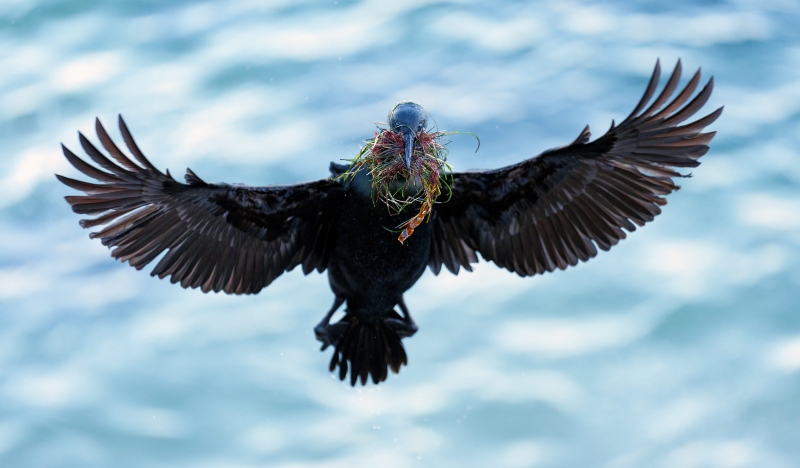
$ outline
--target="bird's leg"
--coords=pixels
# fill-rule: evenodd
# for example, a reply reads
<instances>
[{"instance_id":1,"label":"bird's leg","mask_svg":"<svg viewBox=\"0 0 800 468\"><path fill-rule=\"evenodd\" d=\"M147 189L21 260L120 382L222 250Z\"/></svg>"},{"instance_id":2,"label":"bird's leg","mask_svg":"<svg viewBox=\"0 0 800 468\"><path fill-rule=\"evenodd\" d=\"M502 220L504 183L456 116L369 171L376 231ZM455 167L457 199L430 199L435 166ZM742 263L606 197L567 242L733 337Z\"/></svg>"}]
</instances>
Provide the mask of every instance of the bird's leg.
<instances>
[{"instance_id":1,"label":"bird's leg","mask_svg":"<svg viewBox=\"0 0 800 468\"><path fill-rule=\"evenodd\" d=\"M415 334L418 329L417 325L411 317L410 313L403 299L402 295L398 303L398 304L404 316L402 320L391 318L384 319L385 323L393 328L401 338L409 337Z\"/></svg>"},{"instance_id":2,"label":"bird's leg","mask_svg":"<svg viewBox=\"0 0 800 468\"><path fill-rule=\"evenodd\" d=\"M345 298L342 296L336 295L333 305L323 318L314 328L316 339L322 343L321 351L325 349L330 345L335 345L335 344L339 337L332 333L331 334L331 329L336 326L331 326L329 322L333 315L344 302Z\"/></svg>"},{"instance_id":3,"label":"bird's leg","mask_svg":"<svg viewBox=\"0 0 800 468\"><path fill-rule=\"evenodd\" d=\"M404 316L404 318L407 322L414 323L412 319L411 318L410 313L404 301L404 297L403 299L402 295L398 303L398 304Z\"/></svg>"}]
</instances>

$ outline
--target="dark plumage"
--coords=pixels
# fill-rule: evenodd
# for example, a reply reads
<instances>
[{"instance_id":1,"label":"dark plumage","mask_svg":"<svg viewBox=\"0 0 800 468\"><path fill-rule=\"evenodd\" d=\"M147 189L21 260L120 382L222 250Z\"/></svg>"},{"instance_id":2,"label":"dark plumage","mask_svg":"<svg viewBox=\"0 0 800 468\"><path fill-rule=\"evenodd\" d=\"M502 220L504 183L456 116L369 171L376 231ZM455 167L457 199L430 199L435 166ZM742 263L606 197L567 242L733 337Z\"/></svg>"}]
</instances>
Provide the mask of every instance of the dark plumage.
<instances>
[{"instance_id":1,"label":"dark plumage","mask_svg":"<svg viewBox=\"0 0 800 468\"><path fill-rule=\"evenodd\" d=\"M351 384L384 381L390 368L395 373L408 361L401 340L417 331L402 296L419 279L427 265L437 275L443 266L455 274L483 258L520 275L528 276L565 268L598 255L659 214L666 195L678 189L672 179L683 177L675 168L697 167L715 132L700 133L720 116L722 109L682 126L709 100L714 78L690 101L700 81L699 70L674 98L682 69L679 61L663 91L651 102L661 75L658 62L645 93L631 115L592 143L587 126L573 143L502 169L453 173L450 194L442 194L427 220L402 245L391 230L405 219L373 201L375 194L366 168L349 178L340 177L348 167L331 163L332 178L301 184L255 188L237 185L205 183L188 168L184 184L157 170L139 150L121 116L118 123L124 140L135 161L122 153L97 120L96 131L107 157L80 134L80 143L97 168L62 147L71 165L96 182L89 183L58 175L59 181L87 195L65 197L76 213L98 217L80 220L82 228L105 226L90 235L112 249L112 256L140 270L166 251L150 274L190 288L235 294L255 294L284 272L301 264L304 273L327 271L335 299L332 307L314 331L324 347L335 347L330 367L343 381L349 370ZM427 127L427 112L418 104L403 102L392 108L388 120L391 129L405 141L404 165L408 168L415 158L412 147ZM329 324L332 314L346 302L346 316L336 324ZM422 189L413 179L406 190L413 194ZM421 206L418 201L408 209L412 213Z\"/></svg>"}]
</instances>

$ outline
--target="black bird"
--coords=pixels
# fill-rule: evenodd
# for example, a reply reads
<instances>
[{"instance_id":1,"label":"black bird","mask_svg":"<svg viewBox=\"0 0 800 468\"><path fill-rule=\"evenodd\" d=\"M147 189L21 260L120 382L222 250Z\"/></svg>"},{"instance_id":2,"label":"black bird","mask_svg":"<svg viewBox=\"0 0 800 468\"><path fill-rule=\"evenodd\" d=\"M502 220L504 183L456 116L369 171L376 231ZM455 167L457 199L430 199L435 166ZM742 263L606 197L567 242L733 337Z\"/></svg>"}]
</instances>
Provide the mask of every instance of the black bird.
<instances>
[{"instance_id":1,"label":"black bird","mask_svg":"<svg viewBox=\"0 0 800 468\"><path fill-rule=\"evenodd\" d=\"M98 216L80 221L82 228L105 226L89 235L112 249L111 256L140 270L166 251L150 274L190 288L233 294L256 294L285 271L301 266L304 273L327 271L335 297L333 305L315 329L317 340L335 349L330 365L343 381L349 372L351 384L381 381L408 362L401 340L418 330L402 298L428 267L437 275L444 265L453 275L479 261L477 255L523 277L571 267L611 247L659 214L668 194L679 188L672 180L684 176L675 168L696 167L716 132L700 133L722 113L722 107L702 118L685 124L707 101L713 89L713 77L693 99L700 80L699 70L675 97L682 70L679 60L663 91L651 102L661 75L658 61L643 97L627 118L591 143L588 125L572 143L501 169L453 173L446 181L450 189L425 210L423 182L411 167L421 167L419 146L431 141L426 110L408 100L395 105L388 117L388 135L398 137L400 175L382 187L376 186L375 171L331 163L331 178L293 185L258 187L207 183L187 168L185 184L158 170L141 152L120 115L119 128L134 162L117 147L98 120L95 129L106 156L79 132L79 141L96 168L62 146L64 155L75 168L95 181L91 183L57 175L62 183L87 195L65 197L75 213ZM399 243L397 237L398 213L375 201L377 197L401 190L414 209L420 209L414 233ZM346 313L340 321L330 325L331 316L346 302Z\"/></svg>"}]
</instances>

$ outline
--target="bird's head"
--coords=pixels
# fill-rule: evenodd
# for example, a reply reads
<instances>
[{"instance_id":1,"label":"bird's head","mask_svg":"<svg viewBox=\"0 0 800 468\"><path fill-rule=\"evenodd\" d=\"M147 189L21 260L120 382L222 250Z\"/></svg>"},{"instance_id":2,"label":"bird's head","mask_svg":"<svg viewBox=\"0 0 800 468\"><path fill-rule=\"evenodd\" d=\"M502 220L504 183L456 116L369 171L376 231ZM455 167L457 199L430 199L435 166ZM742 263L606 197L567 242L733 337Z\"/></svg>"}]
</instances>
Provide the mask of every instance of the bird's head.
<instances>
[{"instance_id":1,"label":"bird's head","mask_svg":"<svg viewBox=\"0 0 800 468\"><path fill-rule=\"evenodd\" d=\"M428 124L428 112L420 105L410 101L401 101L394 106L389 113L387 120L390 131L401 134L404 144L404 162L407 170L411 168L412 160L415 144L418 135L426 131Z\"/></svg>"},{"instance_id":2,"label":"bird's head","mask_svg":"<svg viewBox=\"0 0 800 468\"><path fill-rule=\"evenodd\" d=\"M355 184L369 181L369 188L363 188L375 198L383 200L389 209L398 214L409 206L415 206L419 214L397 227L403 229L398 239L402 242L413 233L414 229L430 215L434 203L440 195L442 186L450 187L449 181L452 177L450 165L446 163L447 151L441 137L451 133L428 130L428 114L423 107L410 101L402 101L392 107L387 120L388 128L381 128L372 139L366 140L358 155L352 160L349 168L339 176L345 180L352 177Z\"/></svg>"}]
</instances>

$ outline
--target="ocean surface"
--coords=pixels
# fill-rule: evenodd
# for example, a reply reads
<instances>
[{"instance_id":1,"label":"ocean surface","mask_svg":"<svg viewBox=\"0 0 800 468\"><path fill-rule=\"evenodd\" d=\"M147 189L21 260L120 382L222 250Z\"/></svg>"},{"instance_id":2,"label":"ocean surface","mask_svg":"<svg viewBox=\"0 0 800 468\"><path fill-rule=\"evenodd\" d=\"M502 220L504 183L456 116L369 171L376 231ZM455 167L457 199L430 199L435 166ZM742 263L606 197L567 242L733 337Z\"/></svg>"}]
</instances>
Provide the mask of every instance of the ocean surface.
<instances>
[{"instance_id":1,"label":"ocean surface","mask_svg":"<svg viewBox=\"0 0 800 468\"><path fill-rule=\"evenodd\" d=\"M434 1L179 1L3 0L0 4L0 467L351 467L355 466L630 467L800 467L800 3L794 0L627 2ZM255 297L237 297L186 290L114 261L101 243L91 240L62 198L73 193L52 175L80 176L60 155L59 142L78 152L77 130L93 139L94 118L99 116L117 142L116 114L123 114L142 149L156 165L180 176L188 165L206 180L265 185L325 178L329 162L351 158L396 101L411 98L426 107L441 129L475 132L481 140L454 136L449 160L458 170L500 167L572 141L587 123L598 136L633 110L659 57L666 74L681 57L686 76L702 66L704 80L715 76L715 92L705 110L725 105L711 149L654 222L584 265L535 278L520 278L484 261L470 274L426 274L405 298L421 330L405 342L410 364L381 385L352 388L327 372L330 350L320 354L312 329L333 301L325 275L288 272Z\"/></svg>"}]
</instances>

